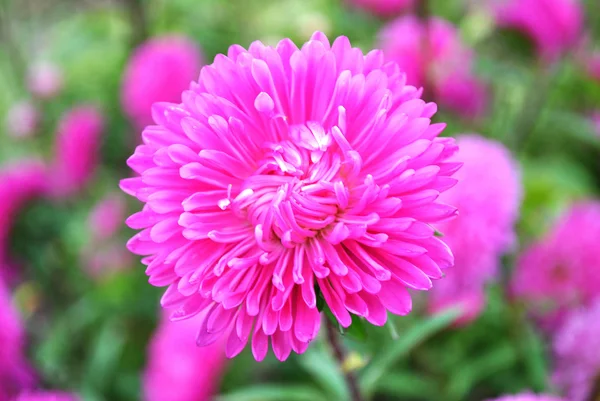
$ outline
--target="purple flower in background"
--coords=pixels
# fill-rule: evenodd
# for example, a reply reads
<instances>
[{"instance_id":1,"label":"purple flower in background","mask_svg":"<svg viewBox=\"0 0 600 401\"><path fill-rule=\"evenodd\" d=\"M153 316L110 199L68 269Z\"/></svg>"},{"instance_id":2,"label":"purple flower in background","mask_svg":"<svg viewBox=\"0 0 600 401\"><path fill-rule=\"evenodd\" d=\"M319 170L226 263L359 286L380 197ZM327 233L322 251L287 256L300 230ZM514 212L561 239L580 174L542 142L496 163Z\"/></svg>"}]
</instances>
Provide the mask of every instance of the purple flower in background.
<instances>
[{"instance_id":1,"label":"purple flower in background","mask_svg":"<svg viewBox=\"0 0 600 401\"><path fill-rule=\"evenodd\" d=\"M197 45L191 40L183 36L172 36L151 38L134 51L126 67L122 81L121 96L121 103L124 111L137 128L141 129L145 126L152 124L151 106L156 102L178 102L181 98L181 93L189 88L191 82L197 78L203 63L203 57Z\"/></svg>"},{"instance_id":2,"label":"purple flower in background","mask_svg":"<svg viewBox=\"0 0 600 401\"><path fill-rule=\"evenodd\" d=\"M439 101L441 105L466 117L476 117L485 111L486 91L484 84L473 74L473 53L461 41L458 30L449 22L439 18L432 18L426 21L421 20L414 16L405 16L396 19L385 26L379 34L379 45L383 50L387 59L398 63L402 71L406 71L408 83L417 87L426 86Z\"/></svg>"},{"instance_id":3,"label":"purple flower in background","mask_svg":"<svg viewBox=\"0 0 600 401\"><path fill-rule=\"evenodd\" d=\"M125 217L125 201L119 193L113 193L106 196L95 205L90 214L88 220L88 224L94 240L106 240L116 234L122 225Z\"/></svg>"},{"instance_id":4,"label":"purple flower in background","mask_svg":"<svg viewBox=\"0 0 600 401\"><path fill-rule=\"evenodd\" d=\"M23 388L30 386L33 382L33 378L32 373L27 364L23 354L24 338L24 334L20 319L17 312L14 308L10 295L3 281L0 279L0 400L8 400Z\"/></svg>"},{"instance_id":5,"label":"purple flower in background","mask_svg":"<svg viewBox=\"0 0 600 401\"><path fill-rule=\"evenodd\" d=\"M37 391L33 392L26 392L19 395L14 401L78 401L81 399L79 397L69 393L53 391Z\"/></svg>"},{"instance_id":6,"label":"purple flower in background","mask_svg":"<svg viewBox=\"0 0 600 401\"><path fill-rule=\"evenodd\" d=\"M28 71L27 84L30 92L35 96L40 98L47 99L54 97L63 89L63 77L61 69L55 64L48 61L41 61L32 65Z\"/></svg>"},{"instance_id":7,"label":"purple flower in background","mask_svg":"<svg viewBox=\"0 0 600 401\"><path fill-rule=\"evenodd\" d=\"M78 106L64 114L59 124L55 145L55 157L51 169L51 186L50 190L53 195L60 197L67 197L77 192L86 186L93 175L98 163L103 127L103 116L94 106Z\"/></svg>"},{"instance_id":8,"label":"purple flower in background","mask_svg":"<svg viewBox=\"0 0 600 401\"><path fill-rule=\"evenodd\" d=\"M568 401L561 398L550 395L527 393L516 395L508 395L492 400L487 401Z\"/></svg>"},{"instance_id":9,"label":"purple flower in background","mask_svg":"<svg viewBox=\"0 0 600 401\"><path fill-rule=\"evenodd\" d=\"M144 376L144 385L145 401L210 401L218 391L220 381L226 367L227 360L224 354L225 343L221 340L206 347L197 347L195 337L202 320L196 317L182 322L171 322L165 314L150 343L148 350L147 363Z\"/></svg>"},{"instance_id":10,"label":"purple flower in background","mask_svg":"<svg viewBox=\"0 0 600 401\"><path fill-rule=\"evenodd\" d=\"M515 29L530 37L535 44L541 57L547 60L554 60L568 51L582 39L583 27L583 9L579 0L491 0L497 24L501 27Z\"/></svg>"},{"instance_id":11,"label":"purple flower in background","mask_svg":"<svg viewBox=\"0 0 600 401\"><path fill-rule=\"evenodd\" d=\"M591 117L591 121L595 129L597 134L600 136L600 111L595 111L597 112L592 113Z\"/></svg>"},{"instance_id":12,"label":"purple flower in background","mask_svg":"<svg viewBox=\"0 0 600 401\"><path fill-rule=\"evenodd\" d=\"M412 7L418 0L346 0L350 3L365 10L377 15L386 16L393 15L404 11Z\"/></svg>"},{"instance_id":13,"label":"purple flower in background","mask_svg":"<svg viewBox=\"0 0 600 401\"><path fill-rule=\"evenodd\" d=\"M515 244L516 236L514 226L518 218L522 192L519 168L508 150L500 143L475 135L465 135L457 138L459 151L451 160L465 163L455 176L460 181L455 187L440 196L440 200L457 206L460 211L458 218L435 227L445 235L442 239L452 249L455 259L455 266L446 272L446 277L433 289L429 299L431 310L436 311L453 306L463 306L465 312L459 322L465 323L477 317L485 305L484 284L497 276L502 254Z\"/></svg>"},{"instance_id":14,"label":"purple flower in background","mask_svg":"<svg viewBox=\"0 0 600 401\"><path fill-rule=\"evenodd\" d=\"M40 118L39 113L35 106L30 101L24 101L13 104L7 112L6 123L7 132L12 136L16 138L24 138L31 137L37 130Z\"/></svg>"},{"instance_id":15,"label":"purple flower in background","mask_svg":"<svg viewBox=\"0 0 600 401\"><path fill-rule=\"evenodd\" d=\"M9 238L9 233L16 215L26 202L45 193L47 189L47 184L48 176L46 168L41 161L33 160L20 160L4 166L0 170L0 265L7 263L9 258L8 257L7 243Z\"/></svg>"},{"instance_id":16,"label":"purple flower in background","mask_svg":"<svg viewBox=\"0 0 600 401\"><path fill-rule=\"evenodd\" d=\"M581 305L589 305L600 293L600 258L597 251L597 242L600 237L600 202L589 201L576 204L563 216L546 236L532 245L519 257L512 285L512 290L516 296L530 303L537 315L543 316L549 325L554 325L560 321L566 311Z\"/></svg>"},{"instance_id":17,"label":"purple flower in background","mask_svg":"<svg viewBox=\"0 0 600 401\"><path fill-rule=\"evenodd\" d=\"M152 108L156 124L144 129L143 141L127 164L141 176L123 180L121 188L146 204L126 221L131 228L142 230L127 243L131 251L144 257L151 285L169 287L161 300L164 308L176 308L172 318L179 320L198 315L198 346L208 345L227 337L226 354L231 357L239 354L251 337L255 359L263 360L271 342L276 357L284 361L292 351L303 353L318 334L321 320L316 298L321 296L341 325L348 328L355 314L378 326L386 323L388 311L400 315L409 314L412 304L408 288L427 291L453 262L451 251L435 234L431 225L456 216L456 208L435 200L457 182L451 177L461 164L447 160L457 149L453 139L437 137L446 124L430 124L437 105L423 101L417 88L405 84L405 76L394 62L385 62L380 50L364 54L343 36L331 43L319 32L299 50L291 40L284 39L274 48L255 41L247 50L236 44L202 69L199 82L183 93L181 104L159 103Z\"/></svg>"},{"instance_id":18,"label":"purple flower in background","mask_svg":"<svg viewBox=\"0 0 600 401\"><path fill-rule=\"evenodd\" d=\"M596 301L587 308L583 308L570 312L564 323L557 331L554 338L555 367L553 377L554 382L565 391L571 401L585 401L590 400L591 393L600 376L600 292Z\"/></svg>"}]
</instances>

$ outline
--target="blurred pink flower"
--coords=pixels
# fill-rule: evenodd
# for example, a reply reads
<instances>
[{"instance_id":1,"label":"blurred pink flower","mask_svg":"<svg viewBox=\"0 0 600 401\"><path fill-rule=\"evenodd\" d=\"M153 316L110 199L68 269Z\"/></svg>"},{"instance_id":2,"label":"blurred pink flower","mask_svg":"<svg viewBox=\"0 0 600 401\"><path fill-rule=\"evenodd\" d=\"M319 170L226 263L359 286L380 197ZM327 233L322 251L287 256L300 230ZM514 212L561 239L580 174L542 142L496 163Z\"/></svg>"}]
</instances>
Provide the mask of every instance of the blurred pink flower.
<instances>
[{"instance_id":1,"label":"blurred pink flower","mask_svg":"<svg viewBox=\"0 0 600 401\"><path fill-rule=\"evenodd\" d=\"M95 205L89 216L88 224L94 240L102 241L107 239L116 234L122 225L125 218L125 202L121 195L117 193L113 193L106 196Z\"/></svg>"},{"instance_id":2,"label":"blurred pink flower","mask_svg":"<svg viewBox=\"0 0 600 401\"><path fill-rule=\"evenodd\" d=\"M589 57L587 61L587 69L589 73L592 78L598 81L600 81L600 52L596 52L589 56Z\"/></svg>"},{"instance_id":3,"label":"blurred pink flower","mask_svg":"<svg viewBox=\"0 0 600 401\"><path fill-rule=\"evenodd\" d=\"M32 136L36 131L38 127L40 117L38 111L32 103L28 101L22 101L11 106L7 113L6 124L7 132L12 136L16 138L26 138Z\"/></svg>"},{"instance_id":4,"label":"blurred pink flower","mask_svg":"<svg viewBox=\"0 0 600 401\"><path fill-rule=\"evenodd\" d=\"M600 202L590 201L573 205L543 239L533 244L519 257L511 288L515 295L531 304L536 315L540 315L553 325L559 322L567 310L582 305L589 305L600 292L600 258L597 251L597 242L600 237Z\"/></svg>"},{"instance_id":5,"label":"blurred pink flower","mask_svg":"<svg viewBox=\"0 0 600 401\"><path fill-rule=\"evenodd\" d=\"M176 309L172 317L179 320L200 314L198 345L209 345L223 336L228 338L226 352L231 358L241 352L251 337L254 358L261 361L269 350L269 338L276 357L284 361L292 351L303 353L318 334L321 320L315 287L342 326L349 327L353 313L376 325L384 325L389 311L400 316L410 313L412 303L408 288L427 291L454 261L450 249L434 235L431 225L456 216L455 207L436 201L438 194L451 188L457 181L451 176L461 165L447 160L457 149L453 139L437 137L446 124L430 124L437 105L420 100L420 90L405 84L405 77L395 63L386 63L380 50L364 55L360 49L352 48L347 37L338 37L331 46L324 34L318 32L300 49L288 38L272 48L255 41L247 51L237 44L202 69L199 82L183 93L183 104L159 103L152 108L156 124L144 129L143 141L127 164L142 176L121 181L122 190L144 202L143 210L126 220L130 227L142 230L128 242L129 250L144 257L150 284L169 287L162 298L163 307Z\"/></svg>"},{"instance_id":6,"label":"blurred pink flower","mask_svg":"<svg viewBox=\"0 0 600 401\"><path fill-rule=\"evenodd\" d=\"M456 205L460 212L457 218L449 222L440 224L436 228L445 236L441 239L452 249L455 259L455 266L446 272L446 276L430 293L430 310L437 311L454 306L462 306L466 311L458 323L466 323L478 316L485 304L484 284L498 275L500 257L515 244L516 236L514 227L518 219L522 192L522 187L518 165L509 152L501 143L475 135L464 135L456 138L460 151L450 160L465 163L455 176L460 181L455 187L440 196L440 200L445 203Z\"/></svg>"},{"instance_id":7,"label":"blurred pink flower","mask_svg":"<svg viewBox=\"0 0 600 401\"><path fill-rule=\"evenodd\" d=\"M59 124L55 145L55 158L51 170L51 188L52 194L61 197L67 197L84 188L92 177L97 167L102 137L103 123L103 118L99 111L93 106L78 106L64 114Z\"/></svg>"},{"instance_id":8,"label":"blurred pink flower","mask_svg":"<svg viewBox=\"0 0 600 401\"><path fill-rule=\"evenodd\" d=\"M221 340L206 347L197 347L195 339L202 319L194 318L181 322L171 322L165 314L148 348L148 363L145 370L144 379L144 387L145 401L210 401L218 391L220 381L226 367L226 359L224 353L225 344Z\"/></svg>"},{"instance_id":9,"label":"blurred pink flower","mask_svg":"<svg viewBox=\"0 0 600 401\"><path fill-rule=\"evenodd\" d=\"M4 283L0 279L0 400L8 400L22 389L30 386L33 382L32 372L28 366L23 353L24 341L24 332L17 311L14 309L10 295Z\"/></svg>"},{"instance_id":10,"label":"blurred pink flower","mask_svg":"<svg viewBox=\"0 0 600 401\"><path fill-rule=\"evenodd\" d=\"M408 83L419 87L427 85L441 105L466 117L476 117L485 111L486 97L486 90L484 84L473 74L473 52L462 43L458 30L449 22L439 18L432 18L425 22L414 16L405 16L396 19L383 28L379 35L379 45L383 50L387 59L398 63L402 71L406 72Z\"/></svg>"},{"instance_id":11,"label":"blurred pink flower","mask_svg":"<svg viewBox=\"0 0 600 401\"><path fill-rule=\"evenodd\" d=\"M568 51L582 39L583 27L583 9L579 0L492 0L493 8L497 24L501 27L515 29L529 36L535 44L541 57L547 60L554 60Z\"/></svg>"},{"instance_id":12,"label":"blurred pink flower","mask_svg":"<svg viewBox=\"0 0 600 401\"><path fill-rule=\"evenodd\" d=\"M132 255L127 250L123 243L119 242L109 243L110 244L99 245L95 243L89 249L84 252L84 266L86 266L88 273L94 278L100 278L105 276L114 272L125 270L132 265L133 261Z\"/></svg>"},{"instance_id":13,"label":"blurred pink flower","mask_svg":"<svg viewBox=\"0 0 600 401\"><path fill-rule=\"evenodd\" d=\"M125 113L139 129L152 123L151 105L157 102L179 102L183 91L189 88L191 82L197 78L203 63L202 55L197 45L190 39L186 37L173 35L153 38L144 43L134 51L126 67L122 81L121 96L121 102Z\"/></svg>"},{"instance_id":14,"label":"blurred pink flower","mask_svg":"<svg viewBox=\"0 0 600 401\"><path fill-rule=\"evenodd\" d=\"M47 189L47 171L42 162L35 160L20 160L0 168L0 266L8 262L7 247L10 231L15 217L24 204L34 198L43 194Z\"/></svg>"},{"instance_id":15,"label":"blurred pink flower","mask_svg":"<svg viewBox=\"0 0 600 401\"><path fill-rule=\"evenodd\" d=\"M14 401L79 401L80 398L72 394L68 393L52 391L37 391L33 392L25 392L19 395Z\"/></svg>"},{"instance_id":16,"label":"blurred pink flower","mask_svg":"<svg viewBox=\"0 0 600 401\"><path fill-rule=\"evenodd\" d=\"M393 15L407 10L412 7L417 0L346 0L350 3L365 10L377 15L386 16Z\"/></svg>"},{"instance_id":17,"label":"blurred pink flower","mask_svg":"<svg viewBox=\"0 0 600 401\"><path fill-rule=\"evenodd\" d=\"M55 64L48 61L41 61L32 65L28 71L27 84L30 92L37 97L47 99L56 96L63 89L63 78L61 69Z\"/></svg>"},{"instance_id":18,"label":"blurred pink flower","mask_svg":"<svg viewBox=\"0 0 600 401\"><path fill-rule=\"evenodd\" d=\"M561 398L550 395L545 395L541 394L537 395L532 393L524 393L517 395L508 395L492 400L487 401L568 401Z\"/></svg>"},{"instance_id":19,"label":"blurred pink flower","mask_svg":"<svg viewBox=\"0 0 600 401\"><path fill-rule=\"evenodd\" d=\"M600 318L600 292L596 301L587 308L583 308L570 312L564 323L555 334L554 341L555 365L553 380L568 396L570 401L585 401L590 400L591 392L600 376Z\"/></svg>"},{"instance_id":20,"label":"blurred pink flower","mask_svg":"<svg viewBox=\"0 0 600 401\"><path fill-rule=\"evenodd\" d=\"M594 126L595 129L597 134L600 135L600 109L599 111L595 111L591 116L591 121Z\"/></svg>"}]
</instances>

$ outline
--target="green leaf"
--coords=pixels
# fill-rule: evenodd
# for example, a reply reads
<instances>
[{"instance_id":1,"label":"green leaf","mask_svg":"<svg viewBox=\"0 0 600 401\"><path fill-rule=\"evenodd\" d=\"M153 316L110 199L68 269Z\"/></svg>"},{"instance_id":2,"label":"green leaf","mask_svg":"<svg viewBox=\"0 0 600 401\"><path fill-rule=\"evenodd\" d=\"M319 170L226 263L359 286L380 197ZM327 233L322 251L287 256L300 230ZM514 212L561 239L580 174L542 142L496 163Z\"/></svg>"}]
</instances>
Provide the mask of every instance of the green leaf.
<instances>
[{"instance_id":1,"label":"green leaf","mask_svg":"<svg viewBox=\"0 0 600 401\"><path fill-rule=\"evenodd\" d=\"M325 348L322 343L317 343L312 345L305 353L299 356L299 363L314 379L327 394L331 399L338 400L346 400L351 398L346 383L344 376L336 362Z\"/></svg>"},{"instance_id":2,"label":"green leaf","mask_svg":"<svg viewBox=\"0 0 600 401\"><path fill-rule=\"evenodd\" d=\"M414 374L406 372L389 372L381 379L377 387L378 393L386 394L398 399L409 398L407 397L425 400L439 399L438 385L434 379L426 377L422 374Z\"/></svg>"},{"instance_id":3,"label":"green leaf","mask_svg":"<svg viewBox=\"0 0 600 401\"><path fill-rule=\"evenodd\" d=\"M400 338L389 347L384 349L378 354L374 356L371 362L364 370L360 380L361 387L364 393L369 395L373 393L379 381L384 375L398 359L405 356L417 345L433 335L447 327L460 315L460 309L450 309L442 313L420 322L404 333L400 333Z\"/></svg>"},{"instance_id":4,"label":"green leaf","mask_svg":"<svg viewBox=\"0 0 600 401\"><path fill-rule=\"evenodd\" d=\"M367 332L365 322L362 318L356 315L351 314L352 322L350 326L346 328L341 328L342 332L342 335L346 336L360 342L364 342L367 338Z\"/></svg>"},{"instance_id":5,"label":"green leaf","mask_svg":"<svg viewBox=\"0 0 600 401\"><path fill-rule=\"evenodd\" d=\"M266 384L248 387L223 395L217 397L215 401L279 401L283 400L290 401L327 401L326 397L318 391L310 386L302 385L271 385Z\"/></svg>"}]
</instances>

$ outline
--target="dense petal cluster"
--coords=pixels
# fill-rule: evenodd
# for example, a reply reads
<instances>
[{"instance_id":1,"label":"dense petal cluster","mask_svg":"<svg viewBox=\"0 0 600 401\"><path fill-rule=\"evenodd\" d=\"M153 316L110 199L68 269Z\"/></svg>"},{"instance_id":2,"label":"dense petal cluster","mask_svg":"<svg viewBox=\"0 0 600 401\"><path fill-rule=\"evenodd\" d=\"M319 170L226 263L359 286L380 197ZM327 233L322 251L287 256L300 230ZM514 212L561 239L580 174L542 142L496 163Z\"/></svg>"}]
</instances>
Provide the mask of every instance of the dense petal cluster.
<instances>
[{"instance_id":1,"label":"dense petal cluster","mask_svg":"<svg viewBox=\"0 0 600 401\"><path fill-rule=\"evenodd\" d=\"M514 243L516 238L514 227L518 217L522 191L519 168L508 150L500 143L475 135L465 135L456 139L460 150L451 160L464 163L463 168L455 176L459 181L458 185L443 194L440 199L445 202L457 206L461 214L455 219L435 227L445 236L441 239L452 249L455 259L455 266L447 271L447 277L436 286L430 296L430 308L434 311L457 305L465 308L461 321L466 322L476 317L485 305L485 297L484 284L498 274L500 258Z\"/></svg>"},{"instance_id":2,"label":"dense petal cluster","mask_svg":"<svg viewBox=\"0 0 600 401\"><path fill-rule=\"evenodd\" d=\"M65 113L59 123L55 146L55 158L52 165L50 178L52 182L51 189L53 194L62 197L69 196L85 187L95 172L100 154L101 137L104 123L102 114L94 106L78 106Z\"/></svg>"},{"instance_id":3,"label":"dense petal cluster","mask_svg":"<svg viewBox=\"0 0 600 401\"><path fill-rule=\"evenodd\" d=\"M121 98L123 109L134 125L140 129L147 125L152 123L151 107L153 103L160 101L169 102L176 102L180 100L182 92L188 88L191 81L196 79L202 65L202 55L194 42L183 36L166 36L153 38L144 43L134 51L126 67L122 81Z\"/></svg>"},{"instance_id":4,"label":"dense petal cluster","mask_svg":"<svg viewBox=\"0 0 600 401\"><path fill-rule=\"evenodd\" d=\"M581 38L583 30L583 7L580 0L492 0L496 21L499 26L517 30L529 36L535 44L541 57L549 60L553 60L571 49Z\"/></svg>"},{"instance_id":5,"label":"dense petal cluster","mask_svg":"<svg viewBox=\"0 0 600 401\"><path fill-rule=\"evenodd\" d=\"M78 401L81 399L75 395L69 393L52 391L38 391L34 392L27 392L19 395L14 401Z\"/></svg>"},{"instance_id":6,"label":"dense petal cluster","mask_svg":"<svg viewBox=\"0 0 600 401\"><path fill-rule=\"evenodd\" d=\"M197 317L181 322L171 322L165 314L150 344L148 351L148 364L145 369L144 384L145 401L210 401L218 390L220 380L226 366L226 359L223 351L225 346L222 340L209 346L200 348L196 346L194 338L202 321Z\"/></svg>"},{"instance_id":7,"label":"dense petal cluster","mask_svg":"<svg viewBox=\"0 0 600 401\"><path fill-rule=\"evenodd\" d=\"M25 203L37 196L41 195L47 191L47 172L45 167L42 162L35 160L21 160L5 166L0 170L0 265L8 262L9 260L7 253L7 242L9 238L9 233L13 223L15 216Z\"/></svg>"},{"instance_id":8,"label":"dense petal cluster","mask_svg":"<svg viewBox=\"0 0 600 401\"><path fill-rule=\"evenodd\" d=\"M527 393L516 395L509 395L494 399L495 400L487 400L490 401L566 401L561 398L550 395L539 394Z\"/></svg>"},{"instance_id":9,"label":"dense petal cluster","mask_svg":"<svg viewBox=\"0 0 600 401\"><path fill-rule=\"evenodd\" d=\"M0 400L9 400L21 388L31 384L32 380L31 372L26 362L23 354L24 338L24 334L20 319L16 311L13 306L9 293L1 279L0 282L0 385Z\"/></svg>"},{"instance_id":10,"label":"dense petal cluster","mask_svg":"<svg viewBox=\"0 0 600 401\"><path fill-rule=\"evenodd\" d=\"M379 35L379 43L385 54L387 59L395 61L407 75L408 84L419 86L427 85L427 89L435 95L440 104L466 116L476 116L484 111L486 100L485 85L473 74L473 53L462 43L458 30L449 22L439 18L433 18L424 21L412 15L398 18L385 26Z\"/></svg>"},{"instance_id":11,"label":"dense petal cluster","mask_svg":"<svg viewBox=\"0 0 600 401\"><path fill-rule=\"evenodd\" d=\"M588 305L600 294L600 261L597 250L597 240L600 236L600 203L591 201L576 204L564 215L544 238L533 244L519 257L512 285L513 292L519 297L531 303L539 314L543 314L553 321L560 320L560 316L570 308L582 305Z\"/></svg>"},{"instance_id":12,"label":"dense petal cluster","mask_svg":"<svg viewBox=\"0 0 600 401\"><path fill-rule=\"evenodd\" d=\"M6 124L7 132L12 136L16 138L26 138L32 136L37 130L40 118L39 113L35 106L30 101L22 101L11 106L7 113L6 120Z\"/></svg>"},{"instance_id":13,"label":"dense petal cluster","mask_svg":"<svg viewBox=\"0 0 600 401\"><path fill-rule=\"evenodd\" d=\"M406 10L412 7L419 0L347 0L352 4L363 9L368 11L374 14L383 16L387 16L396 14Z\"/></svg>"},{"instance_id":14,"label":"dense petal cluster","mask_svg":"<svg viewBox=\"0 0 600 401\"><path fill-rule=\"evenodd\" d=\"M564 323L555 334L554 342L555 366L553 378L556 384L565 391L571 401L586 401L590 399L591 393L600 380L600 354L596 351L600 350L600 297L588 307L575 310L569 314Z\"/></svg>"},{"instance_id":15,"label":"dense petal cluster","mask_svg":"<svg viewBox=\"0 0 600 401\"><path fill-rule=\"evenodd\" d=\"M162 299L162 306L175 309L175 320L201 315L197 343L202 346L227 336L226 355L238 355L250 339L256 360L265 358L270 340L276 357L284 361L292 350L301 354L316 336L321 323L316 300L321 297L342 326L349 327L353 313L377 325L385 324L388 310L401 316L410 312L412 302L407 289L428 290L454 260L448 247L434 235L433 224L455 216L456 208L437 201L438 196L457 182L451 176L461 165L447 160L457 149L453 139L437 137L446 125L429 122L437 107L420 99L421 91L405 83L405 76L394 62L385 62L380 50L364 54L340 36L331 46L326 36L318 32L300 49L288 38L272 48L255 41L248 50L236 45L201 71L199 82L183 93L181 104L155 104L153 112L156 125L147 127L142 134L143 142L127 163L141 176L123 180L120 187L145 203L143 209L126 220L130 227L142 230L128 242L129 250L144 257L151 284L169 287Z\"/></svg>"}]
</instances>

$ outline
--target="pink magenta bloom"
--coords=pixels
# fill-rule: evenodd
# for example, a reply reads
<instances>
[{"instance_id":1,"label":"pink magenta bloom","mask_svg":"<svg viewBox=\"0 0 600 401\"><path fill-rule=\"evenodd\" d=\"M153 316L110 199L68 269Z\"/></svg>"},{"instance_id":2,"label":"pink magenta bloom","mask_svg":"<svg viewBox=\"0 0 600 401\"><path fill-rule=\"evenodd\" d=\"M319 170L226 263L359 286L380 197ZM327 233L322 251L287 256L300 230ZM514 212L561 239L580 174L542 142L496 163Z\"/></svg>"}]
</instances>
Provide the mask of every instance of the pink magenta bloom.
<instances>
[{"instance_id":1,"label":"pink magenta bloom","mask_svg":"<svg viewBox=\"0 0 600 401\"><path fill-rule=\"evenodd\" d=\"M139 129L152 123L151 107L156 101L175 102L180 100L182 92L189 88L191 82L198 78L198 74L203 63L202 56L196 44L191 40L183 36L165 36L150 39L135 50L127 64L122 81L121 96L121 102L125 113Z\"/></svg>"},{"instance_id":2,"label":"pink magenta bloom","mask_svg":"<svg viewBox=\"0 0 600 401\"><path fill-rule=\"evenodd\" d=\"M519 257L512 285L514 294L532 304L537 314L545 315L553 321L559 321L562 314L570 308L580 305L589 305L600 292L600 261L597 250L597 240L600 236L600 203L591 201L574 205L543 239L532 245Z\"/></svg>"},{"instance_id":3,"label":"pink magenta bloom","mask_svg":"<svg viewBox=\"0 0 600 401\"><path fill-rule=\"evenodd\" d=\"M383 28L379 35L379 45L383 50L387 58L398 63L401 69L406 72L408 83L418 87L427 85L442 105L464 116L476 116L484 111L486 99L485 86L475 76L472 71L473 63L473 53L462 43L458 30L449 22L439 18L432 18L425 23L414 16L405 16L396 19Z\"/></svg>"},{"instance_id":4,"label":"pink magenta bloom","mask_svg":"<svg viewBox=\"0 0 600 401\"><path fill-rule=\"evenodd\" d=\"M270 337L275 356L284 361L292 350L301 354L316 336L321 323L316 299L321 296L342 326L349 327L352 313L380 326L386 322L388 310L401 316L410 312L412 302L407 289L428 290L454 260L448 247L436 237L430 224L455 216L456 208L436 201L438 195L456 183L451 176L461 164L446 161L457 149L453 139L437 137L446 125L429 122L437 107L420 99L421 91L405 84L405 77L395 63L385 63L380 50L364 54L341 36L331 46L324 34L316 33L300 50L287 38L273 48L256 41L246 50L236 44L201 71L199 82L183 93L181 104L156 104L153 109L156 125L144 129L143 142L127 163L142 176L123 180L122 189L146 203L142 211L128 218L129 227L143 230L128 241L129 250L144 257L151 284L169 287L162 299L162 306L176 309L172 317L177 320L200 314L198 345L207 345L226 335L228 357L240 353L252 334L252 348L257 361L265 358Z\"/></svg>"},{"instance_id":5,"label":"pink magenta bloom","mask_svg":"<svg viewBox=\"0 0 600 401\"><path fill-rule=\"evenodd\" d=\"M32 94L38 97L47 99L58 95L63 87L63 79L62 72L57 65L47 61L42 61L32 65L28 71L27 84L29 89Z\"/></svg>"},{"instance_id":6,"label":"pink magenta bloom","mask_svg":"<svg viewBox=\"0 0 600 401\"><path fill-rule=\"evenodd\" d=\"M399 13L404 11L412 7L417 0L348 0L348 2L354 5L372 13L383 16L387 16Z\"/></svg>"},{"instance_id":7,"label":"pink magenta bloom","mask_svg":"<svg viewBox=\"0 0 600 401\"><path fill-rule=\"evenodd\" d=\"M197 347L194 339L202 319L195 318L180 322L170 322L168 316L164 316L150 344L148 351L148 364L145 371L144 382L145 401L210 401L218 391L220 381L226 366L226 359L223 351L225 347L224 341L219 341L209 346L201 348Z\"/></svg>"},{"instance_id":8,"label":"pink magenta bloom","mask_svg":"<svg viewBox=\"0 0 600 401\"><path fill-rule=\"evenodd\" d=\"M446 272L447 277L436 286L430 295L430 309L436 311L453 306L460 306L464 308L464 314L458 323L465 323L477 317L485 304L484 284L498 274L500 258L514 243L516 236L514 226L518 218L522 191L519 168L508 150L500 143L475 135L466 135L456 138L460 151L451 160L464 163L463 168L456 174L459 184L439 197L443 202L457 206L461 213L457 218L449 222L438 225L437 229L444 234L443 240L452 249L455 259L455 266Z\"/></svg>"},{"instance_id":9,"label":"pink magenta bloom","mask_svg":"<svg viewBox=\"0 0 600 401\"><path fill-rule=\"evenodd\" d=\"M72 109L65 114L60 121L55 146L55 158L52 168L52 188L53 194L62 197L68 196L80 190L86 185L93 175L98 163L103 127L103 118L99 111L93 106L80 106Z\"/></svg>"},{"instance_id":10,"label":"pink magenta bloom","mask_svg":"<svg viewBox=\"0 0 600 401\"><path fill-rule=\"evenodd\" d=\"M51 391L38 391L34 392L26 392L21 394L17 397L15 401L78 401L81 399L75 395L68 393Z\"/></svg>"},{"instance_id":11,"label":"pink magenta bloom","mask_svg":"<svg viewBox=\"0 0 600 401\"><path fill-rule=\"evenodd\" d=\"M590 307L572 311L557 332L554 339L555 367L553 378L556 384L567 392L570 401L585 401L589 400L596 381L600 374L600 356L596 350L600 350L600 297Z\"/></svg>"},{"instance_id":12,"label":"pink magenta bloom","mask_svg":"<svg viewBox=\"0 0 600 401\"><path fill-rule=\"evenodd\" d=\"M93 237L96 240L106 240L116 234L121 226L125 216L125 202L120 194L109 194L96 205L91 212L88 220L88 224Z\"/></svg>"},{"instance_id":13,"label":"pink magenta bloom","mask_svg":"<svg viewBox=\"0 0 600 401\"><path fill-rule=\"evenodd\" d=\"M9 294L4 283L0 279L0 345L0 386L0 400L8 400L24 387L30 385L32 381L31 372L28 367L23 354L24 338L23 330L19 316L14 308Z\"/></svg>"},{"instance_id":14,"label":"pink magenta bloom","mask_svg":"<svg viewBox=\"0 0 600 401\"><path fill-rule=\"evenodd\" d=\"M8 261L7 248L7 243L13 222L15 216L24 205L26 203L32 199L43 194L47 189L47 172L45 167L40 161L34 160L21 160L5 166L0 169L0 265Z\"/></svg>"},{"instance_id":15,"label":"pink magenta bloom","mask_svg":"<svg viewBox=\"0 0 600 401\"><path fill-rule=\"evenodd\" d=\"M581 38L583 27L583 9L579 0L492 0L493 8L497 23L501 27L515 29L530 37L535 44L541 57L548 60L553 60L571 49Z\"/></svg>"},{"instance_id":16,"label":"pink magenta bloom","mask_svg":"<svg viewBox=\"0 0 600 401\"><path fill-rule=\"evenodd\" d=\"M550 395L538 395L530 393L524 393L517 395L509 395L494 399L495 400L487 400L490 401L567 401L560 398Z\"/></svg>"},{"instance_id":17,"label":"pink magenta bloom","mask_svg":"<svg viewBox=\"0 0 600 401\"><path fill-rule=\"evenodd\" d=\"M6 123L7 132L12 136L16 138L24 138L31 137L37 129L39 122L39 114L33 103L26 101L14 103L7 112Z\"/></svg>"}]
</instances>

